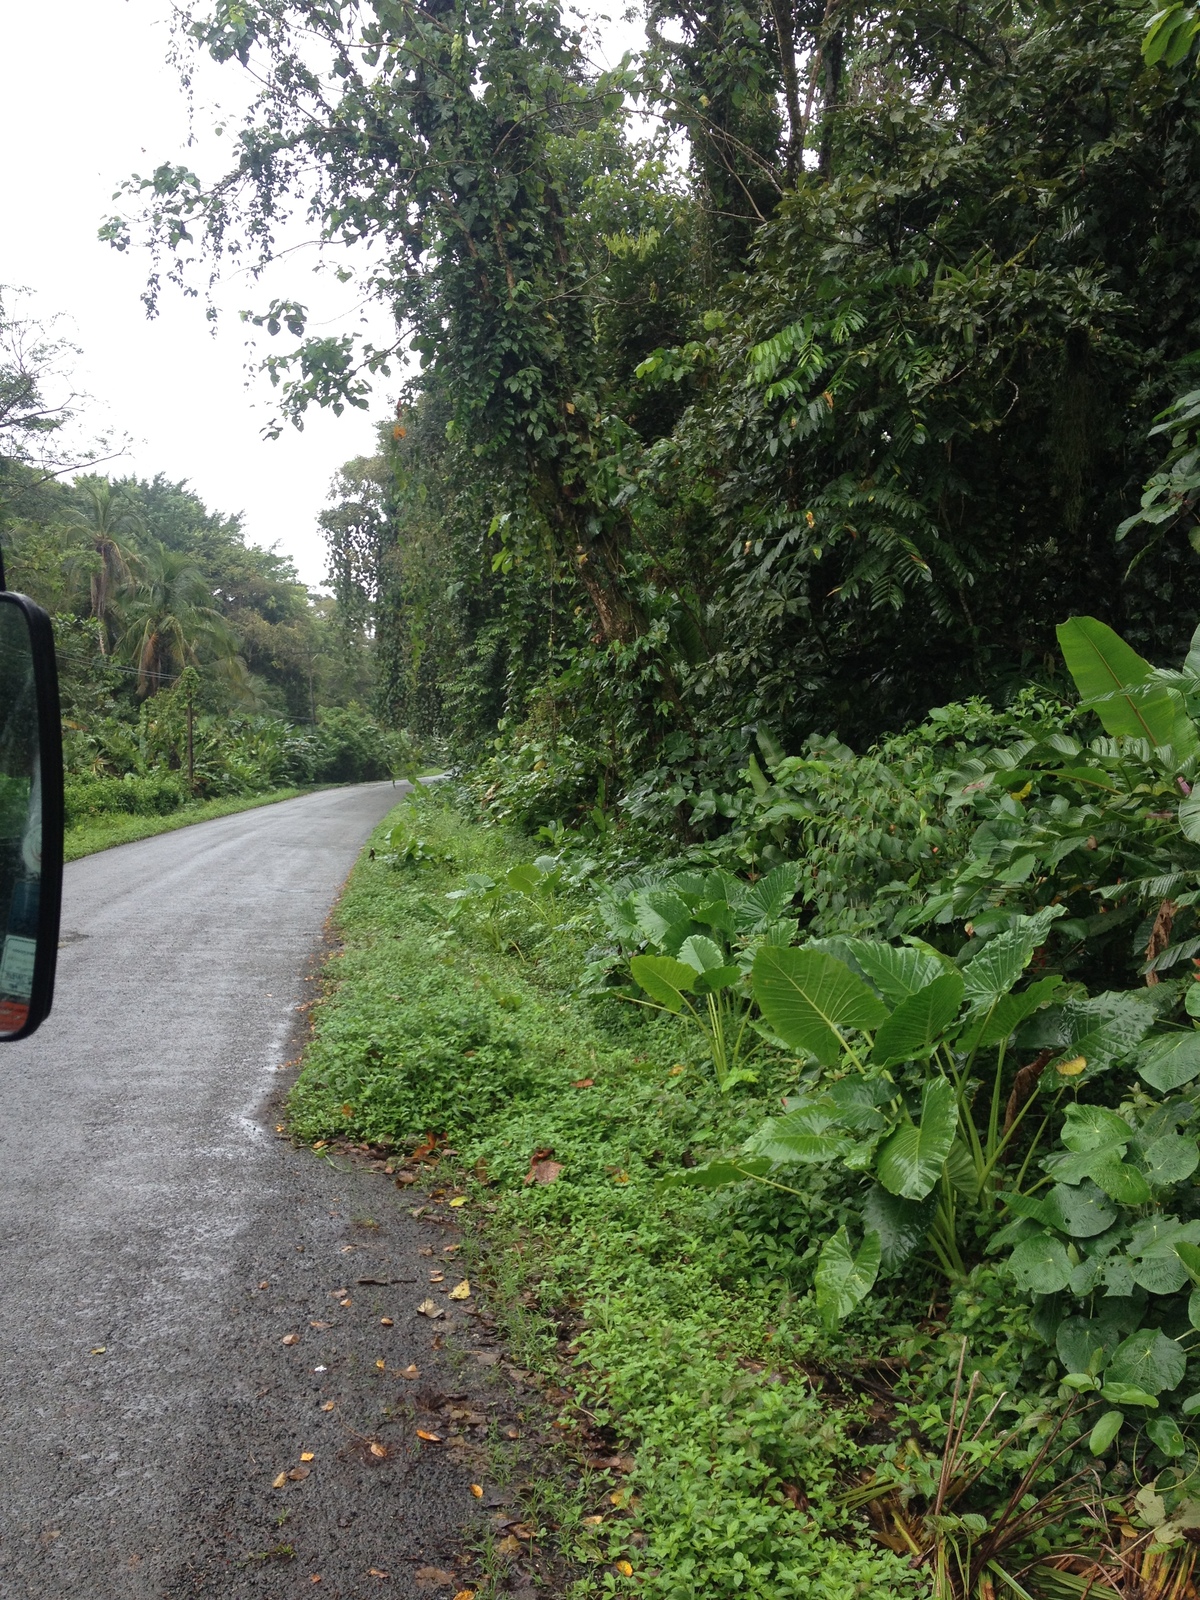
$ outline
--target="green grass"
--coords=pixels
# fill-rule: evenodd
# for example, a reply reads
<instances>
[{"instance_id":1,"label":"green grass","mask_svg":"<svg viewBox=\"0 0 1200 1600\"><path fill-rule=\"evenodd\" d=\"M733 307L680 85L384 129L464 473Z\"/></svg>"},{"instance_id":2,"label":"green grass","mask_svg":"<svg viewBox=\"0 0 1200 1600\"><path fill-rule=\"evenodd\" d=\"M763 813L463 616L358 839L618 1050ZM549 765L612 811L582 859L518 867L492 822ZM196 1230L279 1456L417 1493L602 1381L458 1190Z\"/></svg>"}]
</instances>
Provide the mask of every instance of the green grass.
<instances>
[{"instance_id":1,"label":"green grass","mask_svg":"<svg viewBox=\"0 0 1200 1600\"><path fill-rule=\"evenodd\" d=\"M95 817L65 831L65 860L69 862L114 846L135 841L209 820L289 799L314 791L311 787L287 788L260 795L222 798L186 806L176 811L159 815L141 815L121 814Z\"/></svg>"},{"instance_id":2,"label":"green grass","mask_svg":"<svg viewBox=\"0 0 1200 1600\"><path fill-rule=\"evenodd\" d=\"M762 1083L722 1099L683 1028L612 1001L588 1002L571 996L589 940L585 925L491 927L466 904L452 923L447 895L470 872L498 873L537 848L464 823L433 795L422 798L414 828L436 849L424 863L398 869L363 855L335 915L344 948L328 968L329 983L291 1108L294 1131L311 1140L337 1133L402 1143L435 1131L451 1139L470 1201L463 1209L473 1276L482 1280L515 1360L567 1382L616 1446L634 1454L632 1516L617 1517L597 1486L581 1485L579 1505L606 1518L598 1529L560 1516L565 1552L587 1571L580 1593L651 1596L653 1600L842 1600L915 1596L926 1586L905 1561L879 1546L837 1505L837 1489L875 1461L874 1446L854 1442L864 1410L852 1397L830 1404L808 1374L861 1353L863 1334L828 1339L812 1308L813 1238L825 1235L838 1207L818 1173L805 1200L761 1191L656 1192L656 1179L691 1157L743 1138L785 1086L784 1067L765 1063ZM552 1184L524 1181L538 1153L563 1167ZM634 1576L622 1576L616 1559L628 1559Z\"/></svg>"}]
</instances>

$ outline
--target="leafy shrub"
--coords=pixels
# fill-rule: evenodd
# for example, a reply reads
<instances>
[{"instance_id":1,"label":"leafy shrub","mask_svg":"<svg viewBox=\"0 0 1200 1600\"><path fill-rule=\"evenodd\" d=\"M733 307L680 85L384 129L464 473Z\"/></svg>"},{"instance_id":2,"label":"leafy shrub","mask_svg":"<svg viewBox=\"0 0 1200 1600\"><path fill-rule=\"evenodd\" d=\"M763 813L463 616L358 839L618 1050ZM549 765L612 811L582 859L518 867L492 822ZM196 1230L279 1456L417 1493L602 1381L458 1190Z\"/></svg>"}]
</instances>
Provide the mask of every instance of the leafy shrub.
<instances>
[{"instance_id":1,"label":"leafy shrub","mask_svg":"<svg viewBox=\"0 0 1200 1600\"><path fill-rule=\"evenodd\" d=\"M73 826L89 818L117 814L151 815L168 814L184 805L188 797L186 784L172 773L144 777L104 778L69 781L64 790L65 818L67 826Z\"/></svg>"},{"instance_id":2,"label":"leafy shrub","mask_svg":"<svg viewBox=\"0 0 1200 1600\"><path fill-rule=\"evenodd\" d=\"M365 782L392 777L399 763L410 753L399 750L395 736L390 736L362 710L356 707L323 709L313 736L312 781L335 783Z\"/></svg>"}]
</instances>

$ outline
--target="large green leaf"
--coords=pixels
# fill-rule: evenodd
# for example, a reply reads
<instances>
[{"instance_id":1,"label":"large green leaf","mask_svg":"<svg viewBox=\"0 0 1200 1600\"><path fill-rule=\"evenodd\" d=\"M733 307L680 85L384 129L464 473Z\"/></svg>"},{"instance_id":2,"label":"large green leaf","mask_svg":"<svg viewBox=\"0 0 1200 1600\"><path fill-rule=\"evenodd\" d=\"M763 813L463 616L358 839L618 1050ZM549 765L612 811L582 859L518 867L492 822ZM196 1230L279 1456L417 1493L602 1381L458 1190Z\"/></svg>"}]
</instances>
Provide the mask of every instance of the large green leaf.
<instances>
[{"instance_id":1,"label":"large green leaf","mask_svg":"<svg viewBox=\"0 0 1200 1600\"><path fill-rule=\"evenodd\" d=\"M926 1054L958 1014L964 991L963 977L958 972L948 971L900 1003L879 1029L875 1037L871 1060L879 1067L919 1059Z\"/></svg>"},{"instance_id":2,"label":"large green leaf","mask_svg":"<svg viewBox=\"0 0 1200 1600\"><path fill-rule=\"evenodd\" d=\"M853 1149L855 1142L839 1129L840 1117L836 1108L809 1103L788 1111L783 1116L767 1119L744 1146L748 1157L764 1157L777 1166L824 1163L843 1157Z\"/></svg>"},{"instance_id":3,"label":"large green leaf","mask_svg":"<svg viewBox=\"0 0 1200 1600\"><path fill-rule=\"evenodd\" d=\"M987 942L965 967L965 999L972 1012L992 1008L1009 992L1031 960L1034 952L1046 940L1051 923L1066 912L1063 906L1049 906L1030 916L1018 918L1014 926Z\"/></svg>"},{"instance_id":4,"label":"large green leaf","mask_svg":"<svg viewBox=\"0 0 1200 1600\"><path fill-rule=\"evenodd\" d=\"M1106 1354L1114 1348L1120 1338L1111 1323L1103 1320L1073 1316L1064 1320L1057 1329L1055 1340L1057 1354L1065 1370L1071 1373L1095 1373L1101 1370Z\"/></svg>"},{"instance_id":5,"label":"large green leaf","mask_svg":"<svg viewBox=\"0 0 1200 1600\"><path fill-rule=\"evenodd\" d=\"M954 1140L958 1124L958 1104L953 1084L945 1077L937 1076L926 1082L923 1090L920 1120L917 1125L903 1124L895 1129L880 1149L876 1164L876 1178L891 1193L919 1201L930 1193L938 1181Z\"/></svg>"},{"instance_id":6,"label":"large green leaf","mask_svg":"<svg viewBox=\"0 0 1200 1600\"><path fill-rule=\"evenodd\" d=\"M873 1286L879 1270L881 1255L880 1241L877 1235L868 1232L857 1255L852 1250L847 1232L844 1227L827 1240L820 1253L815 1274L815 1293L817 1308L826 1326L832 1329L861 1302Z\"/></svg>"},{"instance_id":7,"label":"large green leaf","mask_svg":"<svg viewBox=\"0 0 1200 1600\"><path fill-rule=\"evenodd\" d=\"M1008 1264L1018 1285L1022 1288L1040 1294L1053 1294L1067 1287L1070 1280L1071 1263L1062 1240L1052 1233L1045 1232L1026 1239L1017 1245L1009 1259Z\"/></svg>"},{"instance_id":8,"label":"large green leaf","mask_svg":"<svg viewBox=\"0 0 1200 1600\"><path fill-rule=\"evenodd\" d=\"M1036 981L1018 993L1010 993L1000 996L991 1008L978 1013L972 1023L959 1034L955 1048L967 1053L1007 1040L1019 1025L1038 1009L1052 1000L1063 982L1062 976L1055 974Z\"/></svg>"},{"instance_id":9,"label":"large green leaf","mask_svg":"<svg viewBox=\"0 0 1200 1600\"><path fill-rule=\"evenodd\" d=\"M1182 1379L1186 1368L1186 1354L1179 1344L1156 1329L1140 1329L1122 1342L1114 1352L1106 1374L1109 1381L1129 1384L1155 1395L1175 1389Z\"/></svg>"},{"instance_id":10,"label":"large green leaf","mask_svg":"<svg viewBox=\"0 0 1200 1600\"><path fill-rule=\"evenodd\" d=\"M1137 993L1116 991L1102 993L1088 999L1068 1001L1059 1012L1061 1047L1053 1067L1070 1063L1070 1082L1077 1086L1126 1059L1135 1051L1154 1021L1152 1006ZM1044 1080L1048 1086L1056 1082L1047 1074ZM1081 1071L1077 1066L1081 1057L1085 1065Z\"/></svg>"},{"instance_id":11,"label":"large green leaf","mask_svg":"<svg viewBox=\"0 0 1200 1600\"><path fill-rule=\"evenodd\" d=\"M948 958L922 944L890 945L877 941L861 939L849 939L844 942L844 948L885 998L895 1006L953 968Z\"/></svg>"},{"instance_id":12,"label":"large green leaf","mask_svg":"<svg viewBox=\"0 0 1200 1600\"><path fill-rule=\"evenodd\" d=\"M1137 1060L1137 1072L1151 1087L1162 1093L1168 1093L1190 1082L1200 1074L1200 1030L1188 1029L1170 1033L1156 1035L1144 1043Z\"/></svg>"},{"instance_id":13,"label":"large green leaf","mask_svg":"<svg viewBox=\"0 0 1200 1600\"><path fill-rule=\"evenodd\" d=\"M796 895L800 869L796 863L786 863L771 870L743 892L739 904L743 917L755 927L779 919Z\"/></svg>"},{"instance_id":14,"label":"large green leaf","mask_svg":"<svg viewBox=\"0 0 1200 1600\"><path fill-rule=\"evenodd\" d=\"M668 956L641 955L631 958L630 971L635 981L651 998L670 1012L678 1014L684 1003L684 996L692 990L697 973L692 966Z\"/></svg>"},{"instance_id":15,"label":"large green leaf","mask_svg":"<svg viewBox=\"0 0 1200 1600\"><path fill-rule=\"evenodd\" d=\"M664 889L651 889L639 893L634 897L633 908L637 924L646 939L653 944L662 944L670 935L671 930L677 927L687 927L691 921L689 908L681 897Z\"/></svg>"},{"instance_id":16,"label":"large green leaf","mask_svg":"<svg viewBox=\"0 0 1200 1600\"><path fill-rule=\"evenodd\" d=\"M725 954L714 940L704 935L692 935L684 941L678 952L678 960L693 968L697 974L718 969L725 965Z\"/></svg>"},{"instance_id":17,"label":"large green leaf","mask_svg":"<svg viewBox=\"0 0 1200 1600\"><path fill-rule=\"evenodd\" d=\"M889 1011L867 985L838 960L820 950L763 946L757 951L752 970L753 994L768 1025L794 1050L809 1052L823 1065L833 1066L841 1057L846 1029L875 1029L888 1019Z\"/></svg>"},{"instance_id":18,"label":"large green leaf","mask_svg":"<svg viewBox=\"0 0 1200 1600\"><path fill-rule=\"evenodd\" d=\"M1182 1182L1193 1174L1200 1163L1200 1151L1195 1137L1177 1134L1167 1134L1152 1142L1141 1157L1142 1167L1151 1186L1159 1190Z\"/></svg>"},{"instance_id":19,"label":"large green leaf","mask_svg":"<svg viewBox=\"0 0 1200 1600\"><path fill-rule=\"evenodd\" d=\"M1200 749L1196 731L1178 694L1151 679L1153 668L1109 627L1092 617L1074 617L1058 627L1057 636L1067 665L1085 704L1093 708L1110 736L1146 739L1152 746L1171 745L1177 758L1183 759Z\"/></svg>"},{"instance_id":20,"label":"large green leaf","mask_svg":"<svg viewBox=\"0 0 1200 1600\"><path fill-rule=\"evenodd\" d=\"M711 1189L763 1176L770 1171L772 1164L768 1158L740 1158L719 1158L693 1168L680 1170L666 1175L659 1179L656 1188L663 1190L682 1187Z\"/></svg>"},{"instance_id":21,"label":"large green leaf","mask_svg":"<svg viewBox=\"0 0 1200 1600\"><path fill-rule=\"evenodd\" d=\"M1087 1238L1094 1237L1105 1231L1116 1219L1117 1213L1102 1190L1089 1181L1084 1181L1077 1188L1060 1183L1052 1188L1041 1203L1042 1218L1052 1226L1074 1238Z\"/></svg>"},{"instance_id":22,"label":"large green leaf","mask_svg":"<svg viewBox=\"0 0 1200 1600\"><path fill-rule=\"evenodd\" d=\"M864 1229L879 1236L881 1251L881 1271L888 1274L898 1271L923 1245L933 1220L936 1202L930 1197L923 1201L913 1201L890 1193L877 1183L869 1192L863 1207L862 1218Z\"/></svg>"}]
</instances>

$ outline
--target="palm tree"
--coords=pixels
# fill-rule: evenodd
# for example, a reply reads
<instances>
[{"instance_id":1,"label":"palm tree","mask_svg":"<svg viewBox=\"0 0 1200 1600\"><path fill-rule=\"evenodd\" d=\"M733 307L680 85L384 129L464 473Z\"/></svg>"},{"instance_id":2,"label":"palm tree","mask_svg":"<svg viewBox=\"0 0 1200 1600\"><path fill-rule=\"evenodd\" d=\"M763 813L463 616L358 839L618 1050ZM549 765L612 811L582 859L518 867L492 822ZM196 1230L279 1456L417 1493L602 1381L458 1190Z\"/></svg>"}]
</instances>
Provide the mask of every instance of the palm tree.
<instances>
[{"instance_id":1,"label":"palm tree","mask_svg":"<svg viewBox=\"0 0 1200 1600\"><path fill-rule=\"evenodd\" d=\"M73 510L71 524L83 530L90 546L90 599L92 616L97 619L101 653L108 655L115 595L130 582L132 569L136 562L136 543L126 544L121 541L140 532L141 524L136 511L113 494L112 485L105 477L76 480L76 490L83 495L83 505Z\"/></svg>"},{"instance_id":2,"label":"palm tree","mask_svg":"<svg viewBox=\"0 0 1200 1600\"><path fill-rule=\"evenodd\" d=\"M154 693L190 665L198 664L201 654L222 662L236 656L237 642L221 614L212 604L213 597L199 569L187 554L170 550L157 542L143 549L138 580L131 586L124 612L124 625L119 652L137 668L137 693L141 699Z\"/></svg>"}]
</instances>

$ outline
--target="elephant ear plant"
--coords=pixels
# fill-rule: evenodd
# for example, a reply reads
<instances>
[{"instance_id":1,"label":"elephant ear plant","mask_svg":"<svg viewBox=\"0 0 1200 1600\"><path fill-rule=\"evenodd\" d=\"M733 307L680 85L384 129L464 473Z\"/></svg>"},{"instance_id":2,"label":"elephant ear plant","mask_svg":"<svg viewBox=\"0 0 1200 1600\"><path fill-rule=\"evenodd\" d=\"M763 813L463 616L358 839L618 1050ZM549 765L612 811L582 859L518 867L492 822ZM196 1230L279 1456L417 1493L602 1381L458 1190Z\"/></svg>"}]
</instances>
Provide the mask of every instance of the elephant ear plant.
<instances>
[{"instance_id":1,"label":"elephant ear plant","mask_svg":"<svg viewBox=\"0 0 1200 1600\"><path fill-rule=\"evenodd\" d=\"M817 1303L825 1320L833 1326L869 1293L879 1275L895 1274L926 1243L946 1276L959 1280L997 1225L1009 1193L1020 1193L1029 1174L1044 1182L1034 1164L1058 1102L1135 1051L1156 1020L1151 991L1084 996L1055 974L1018 987L1061 909L1048 906L956 961L915 939L899 946L859 939L823 941L800 949L761 945L749 974L753 996L769 1029L808 1064L806 1087L760 1127L737 1154L664 1179L665 1185L712 1186L749 1179L789 1189L784 1179L806 1165L839 1163L861 1177L860 1241L842 1228L823 1244L816 1274ZM1034 1035L1040 1042L1035 1071L1010 1069L1013 1045Z\"/></svg>"},{"instance_id":2,"label":"elephant ear plant","mask_svg":"<svg viewBox=\"0 0 1200 1600\"><path fill-rule=\"evenodd\" d=\"M784 915L797 891L798 867L785 863L751 884L720 870L680 873L666 880L609 897L601 906L608 928L625 950L638 950L626 958L633 985L610 991L638 1004L684 1017L693 1024L712 1062L719 1088L725 1093L741 1082L755 1082L756 1074L744 1063L748 1031L753 1037L760 1027L752 1020L750 975L756 949L789 945L796 933L797 921Z\"/></svg>"}]
</instances>

